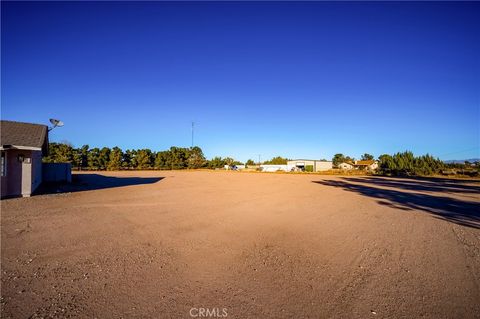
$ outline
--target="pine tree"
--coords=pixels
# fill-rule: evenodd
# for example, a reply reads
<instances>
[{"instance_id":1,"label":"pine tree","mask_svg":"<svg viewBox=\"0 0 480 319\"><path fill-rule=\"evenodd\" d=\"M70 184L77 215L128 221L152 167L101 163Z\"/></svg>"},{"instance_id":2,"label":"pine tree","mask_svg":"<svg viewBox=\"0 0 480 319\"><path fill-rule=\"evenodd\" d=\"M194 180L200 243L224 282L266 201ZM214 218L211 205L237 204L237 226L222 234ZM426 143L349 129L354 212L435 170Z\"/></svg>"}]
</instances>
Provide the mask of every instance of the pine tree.
<instances>
[{"instance_id":1,"label":"pine tree","mask_svg":"<svg viewBox=\"0 0 480 319\"><path fill-rule=\"evenodd\" d=\"M121 149L118 147L114 147L111 151L110 153L109 160L107 168L109 170L119 170L122 166L123 153Z\"/></svg>"},{"instance_id":2,"label":"pine tree","mask_svg":"<svg viewBox=\"0 0 480 319\"><path fill-rule=\"evenodd\" d=\"M138 150L136 157L136 164L137 162L136 168L139 169L147 169L151 167L151 158L150 160L151 151L147 149L140 149L142 150Z\"/></svg>"}]
</instances>

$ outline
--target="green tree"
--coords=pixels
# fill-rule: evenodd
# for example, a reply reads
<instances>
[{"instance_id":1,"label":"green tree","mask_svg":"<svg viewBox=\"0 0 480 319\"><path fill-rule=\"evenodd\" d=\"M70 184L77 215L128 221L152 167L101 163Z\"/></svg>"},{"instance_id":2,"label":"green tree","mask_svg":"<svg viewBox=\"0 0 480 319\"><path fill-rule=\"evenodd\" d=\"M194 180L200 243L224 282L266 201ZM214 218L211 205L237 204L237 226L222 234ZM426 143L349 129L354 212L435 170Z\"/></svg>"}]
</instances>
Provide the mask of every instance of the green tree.
<instances>
[{"instance_id":1,"label":"green tree","mask_svg":"<svg viewBox=\"0 0 480 319\"><path fill-rule=\"evenodd\" d=\"M389 175L393 174L395 167L394 161L392 156L387 154L383 154L379 156L379 172L385 175Z\"/></svg>"},{"instance_id":2,"label":"green tree","mask_svg":"<svg viewBox=\"0 0 480 319\"><path fill-rule=\"evenodd\" d=\"M106 147L104 147L100 150L99 155L99 169L104 170L106 170L107 169L110 156L110 152L111 152L110 148Z\"/></svg>"},{"instance_id":3,"label":"green tree","mask_svg":"<svg viewBox=\"0 0 480 319\"><path fill-rule=\"evenodd\" d=\"M346 162L346 159L344 155L340 153L336 153L332 159L332 163L334 167L338 167L338 165L344 162Z\"/></svg>"},{"instance_id":4,"label":"green tree","mask_svg":"<svg viewBox=\"0 0 480 319\"><path fill-rule=\"evenodd\" d=\"M67 142L61 143L49 143L48 156L44 157L43 160L44 162L59 163L63 163L67 162L72 163L74 160L74 150L71 144Z\"/></svg>"},{"instance_id":5,"label":"green tree","mask_svg":"<svg viewBox=\"0 0 480 319\"><path fill-rule=\"evenodd\" d=\"M107 168L109 170L120 170L120 169L122 166L123 154L122 150L118 147L114 147L111 151L109 156L109 160Z\"/></svg>"},{"instance_id":6,"label":"green tree","mask_svg":"<svg viewBox=\"0 0 480 319\"><path fill-rule=\"evenodd\" d=\"M57 150L57 162L67 162L72 163L74 159L74 150L73 146L69 143L68 142L64 142L57 145L59 146Z\"/></svg>"},{"instance_id":7,"label":"green tree","mask_svg":"<svg viewBox=\"0 0 480 319\"><path fill-rule=\"evenodd\" d=\"M366 153L361 156L361 160L373 160L374 158L374 156L370 154Z\"/></svg>"},{"instance_id":8,"label":"green tree","mask_svg":"<svg viewBox=\"0 0 480 319\"><path fill-rule=\"evenodd\" d=\"M207 166L212 169L218 168L222 168L226 165L227 165L226 161L220 157L215 157L213 158L207 162Z\"/></svg>"},{"instance_id":9,"label":"green tree","mask_svg":"<svg viewBox=\"0 0 480 319\"><path fill-rule=\"evenodd\" d=\"M73 150L72 167L75 167L80 170L82 165L82 152L81 148L78 149L74 148Z\"/></svg>"},{"instance_id":10,"label":"green tree","mask_svg":"<svg viewBox=\"0 0 480 319\"><path fill-rule=\"evenodd\" d=\"M130 169L136 168L136 162L135 155L136 157L136 152L137 151L128 149L123 153L122 166L123 168Z\"/></svg>"},{"instance_id":11,"label":"green tree","mask_svg":"<svg viewBox=\"0 0 480 319\"><path fill-rule=\"evenodd\" d=\"M98 148L94 148L90 150L87 156L87 164L89 169L94 170L100 169L100 149Z\"/></svg>"},{"instance_id":12,"label":"green tree","mask_svg":"<svg viewBox=\"0 0 480 319\"><path fill-rule=\"evenodd\" d=\"M170 152L169 165L171 169L182 169L187 167L188 165L188 161L189 153L187 149L178 147L170 147Z\"/></svg>"},{"instance_id":13,"label":"green tree","mask_svg":"<svg viewBox=\"0 0 480 319\"><path fill-rule=\"evenodd\" d=\"M42 160L43 162L48 163L54 163L55 161L55 157L57 145L57 143L49 143L48 148L48 155L43 157Z\"/></svg>"},{"instance_id":14,"label":"green tree","mask_svg":"<svg viewBox=\"0 0 480 319\"><path fill-rule=\"evenodd\" d=\"M136 160L137 165L136 168L139 169L147 169L151 167L151 150L147 149L142 149L137 151Z\"/></svg>"},{"instance_id":15,"label":"green tree","mask_svg":"<svg viewBox=\"0 0 480 319\"><path fill-rule=\"evenodd\" d=\"M246 163L247 166L251 166L255 165L255 163L252 159L248 159Z\"/></svg>"},{"instance_id":16,"label":"green tree","mask_svg":"<svg viewBox=\"0 0 480 319\"><path fill-rule=\"evenodd\" d=\"M80 159L80 168L82 169L88 166L88 161L89 145L84 145L79 149Z\"/></svg>"},{"instance_id":17,"label":"green tree","mask_svg":"<svg viewBox=\"0 0 480 319\"><path fill-rule=\"evenodd\" d=\"M228 166L234 165L235 160L234 159L230 157L226 157L225 159L224 157L225 165L230 165Z\"/></svg>"},{"instance_id":18,"label":"green tree","mask_svg":"<svg viewBox=\"0 0 480 319\"><path fill-rule=\"evenodd\" d=\"M287 164L288 160L287 158L284 158L280 156L276 156L270 160L264 162L264 164L275 165L283 165Z\"/></svg>"},{"instance_id":19,"label":"green tree","mask_svg":"<svg viewBox=\"0 0 480 319\"><path fill-rule=\"evenodd\" d=\"M195 169L203 167L205 164L206 160L204 156L203 152L200 147L196 146L192 148L191 148L188 153L188 168L192 168Z\"/></svg>"},{"instance_id":20,"label":"green tree","mask_svg":"<svg viewBox=\"0 0 480 319\"><path fill-rule=\"evenodd\" d=\"M169 160L171 156L170 151L166 150L168 151L161 151L157 152L155 156L155 160L154 165L155 169L171 169L170 165L169 164Z\"/></svg>"},{"instance_id":21,"label":"green tree","mask_svg":"<svg viewBox=\"0 0 480 319\"><path fill-rule=\"evenodd\" d=\"M379 173L385 175L404 176L439 174L445 166L442 161L439 160L428 154L416 157L409 151L396 153L392 156L384 154L379 157Z\"/></svg>"}]
</instances>

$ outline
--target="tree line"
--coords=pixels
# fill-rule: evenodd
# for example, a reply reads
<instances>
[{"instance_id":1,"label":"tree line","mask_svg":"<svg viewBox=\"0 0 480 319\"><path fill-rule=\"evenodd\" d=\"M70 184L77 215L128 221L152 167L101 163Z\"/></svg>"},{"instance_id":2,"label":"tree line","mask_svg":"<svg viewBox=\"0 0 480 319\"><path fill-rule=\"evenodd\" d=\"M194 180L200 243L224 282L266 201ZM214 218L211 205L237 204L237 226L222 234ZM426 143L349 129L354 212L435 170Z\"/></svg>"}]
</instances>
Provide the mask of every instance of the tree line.
<instances>
[{"instance_id":1,"label":"tree line","mask_svg":"<svg viewBox=\"0 0 480 319\"><path fill-rule=\"evenodd\" d=\"M85 170L102 170L155 169L162 170L207 168L211 169L222 168L226 165L230 166L235 165L243 165L243 163L230 157L215 157L209 160L206 159L201 148L197 146L188 148L172 146L170 149L162 151L153 151L149 149L128 149L124 151L118 147L109 148L107 147L97 148L90 148L88 144L76 149L68 142L59 143L51 142L49 146L48 156L44 157L43 161L47 163L62 163L67 162L71 163L74 169ZM250 158L245 164L249 167L257 164Z\"/></svg>"},{"instance_id":2,"label":"tree line","mask_svg":"<svg viewBox=\"0 0 480 319\"><path fill-rule=\"evenodd\" d=\"M415 156L411 151L407 151L403 152L399 152L393 155L384 154L379 157L379 173L384 175L403 176L421 176L437 174L441 174L443 170L449 166L444 162L428 154L419 156Z\"/></svg>"},{"instance_id":3,"label":"tree line","mask_svg":"<svg viewBox=\"0 0 480 319\"><path fill-rule=\"evenodd\" d=\"M133 169L193 169L205 167L212 168L220 168L227 164L236 162L233 159L216 157L209 162L205 157L201 148L196 146L189 148L185 148L172 146L170 149L156 152L149 149L128 149L124 151L118 147L90 148L87 144L77 149L67 143L49 143L49 152L48 156L44 157L43 161L56 163L63 162L67 162L71 163L73 168L89 170L110 170Z\"/></svg>"},{"instance_id":4,"label":"tree line","mask_svg":"<svg viewBox=\"0 0 480 319\"><path fill-rule=\"evenodd\" d=\"M77 149L67 142L60 143L52 142L49 146L48 156L44 157L43 161L47 163L62 163L67 162L71 163L73 168L81 170L111 170L134 169L157 169L162 170L210 168L208 169L224 168L225 166L242 165L245 164L230 157L222 157L216 156L209 160L206 159L201 148L197 146L189 148L172 146L170 149L156 152L149 149L128 149L124 151L118 147L114 147L90 148L88 144ZM277 157L264 163L276 162L286 163L287 159ZM250 159L244 163L248 166L254 166L259 164Z\"/></svg>"},{"instance_id":5,"label":"tree line","mask_svg":"<svg viewBox=\"0 0 480 319\"><path fill-rule=\"evenodd\" d=\"M399 152L392 155L386 154L380 155L378 158L378 168L376 173L380 175L397 176L422 176L446 174L451 173L455 174L457 173L469 175L478 175L480 168L480 162L470 163L467 162L463 164L453 163L446 163L428 154L419 156L414 156L413 152L409 151L405 151L403 152ZM344 155L340 153L339 154L335 154L332 160L334 167L338 167L338 165L344 162L353 164L355 162L355 158ZM374 160L374 156L370 154L366 153L361 156L361 160Z\"/></svg>"},{"instance_id":6,"label":"tree line","mask_svg":"<svg viewBox=\"0 0 480 319\"><path fill-rule=\"evenodd\" d=\"M89 148L88 144L76 149L70 143L49 143L49 153L42 161L47 162L70 162L73 168L84 170L111 170L134 169L155 169L162 170L207 168L211 169L222 168L226 165L242 165L243 163L230 157L215 157L209 160L206 159L201 148L197 146L189 148L171 146L170 149L156 152L149 149L128 149L124 151L118 147ZM469 171L473 170L478 173L480 169L480 163L454 164L448 164L428 154L416 157L411 151L404 151L392 155L384 154L378 157L378 168L377 173L381 175L402 176L429 175L440 174L446 170L460 169ZM355 158L338 153L334 155L332 160L334 168L344 162L355 163ZM263 164L287 164L288 159L277 156L269 160L263 162ZM361 156L361 160L374 160L374 155L366 153ZM244 163L250 167L259 164L250 159Z\"/></svg>"}]
</instances>

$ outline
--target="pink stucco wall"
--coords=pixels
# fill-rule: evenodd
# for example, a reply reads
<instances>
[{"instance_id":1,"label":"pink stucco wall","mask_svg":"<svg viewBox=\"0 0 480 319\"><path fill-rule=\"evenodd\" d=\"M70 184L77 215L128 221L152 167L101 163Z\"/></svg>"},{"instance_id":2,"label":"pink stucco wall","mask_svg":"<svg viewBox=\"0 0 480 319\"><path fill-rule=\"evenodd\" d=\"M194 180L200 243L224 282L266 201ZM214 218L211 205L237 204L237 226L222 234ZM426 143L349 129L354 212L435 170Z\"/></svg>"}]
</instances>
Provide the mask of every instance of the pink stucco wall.
<instances>
[{"instance_id":1,"label":"pink stucco wall","mask_svg":"<svg viewBox=\"0 0 480 319\"><path fill-rule=\"evenodd\" d=\"M41 184L41 151L17 150L6 150L6 158L7 176L1 176L1 197L12 196L28 196ZM27 165L18 161L18 155L31 158L31 164ZM22 180L24 181L24 185L22 185Z\"/></svg>"}]
</instances>

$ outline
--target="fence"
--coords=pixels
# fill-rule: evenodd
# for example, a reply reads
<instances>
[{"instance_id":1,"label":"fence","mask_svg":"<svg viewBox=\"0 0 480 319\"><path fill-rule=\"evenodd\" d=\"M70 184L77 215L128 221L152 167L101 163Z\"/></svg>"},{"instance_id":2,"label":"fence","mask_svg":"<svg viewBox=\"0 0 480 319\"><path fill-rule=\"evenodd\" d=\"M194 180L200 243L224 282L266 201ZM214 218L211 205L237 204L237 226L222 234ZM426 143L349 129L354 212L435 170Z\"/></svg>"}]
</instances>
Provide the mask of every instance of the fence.
<instances>
[{"instance_id":1,"label":"fence","mask_svg":"<svg viewBox=\"0 0 480 319\"><path fill-rule=\"evenodd\" d=\"M71 167L71 163L43 163L42 170L43 182L66 182L70 183L72 180Z\"/></svg>"}]
</instances>

